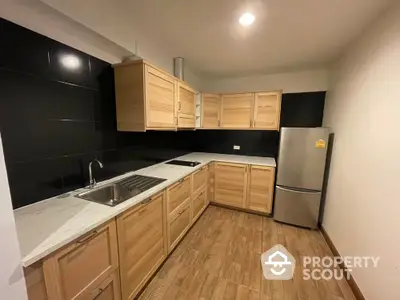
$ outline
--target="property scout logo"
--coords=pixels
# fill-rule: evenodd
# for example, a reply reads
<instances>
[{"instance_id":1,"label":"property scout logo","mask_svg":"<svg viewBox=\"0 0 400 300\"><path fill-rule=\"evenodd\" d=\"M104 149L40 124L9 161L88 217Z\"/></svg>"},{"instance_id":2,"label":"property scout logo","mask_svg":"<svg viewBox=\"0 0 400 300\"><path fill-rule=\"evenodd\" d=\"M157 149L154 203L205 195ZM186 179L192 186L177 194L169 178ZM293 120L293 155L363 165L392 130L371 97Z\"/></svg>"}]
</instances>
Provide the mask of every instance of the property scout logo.
<instances>
[{"instance_id":1,"label":"property scout logo","mask_svg":"<svg viewBox=\"0 0 400 300\"><path fill-rule=\"evenodd\" d=\"M304 256L302 259L303 270L302 275L304 280L329 280L333 279L340 280L344 278L349 279L352 268L360 268L377 267L380 257L332 257ZM289 280L293 278L296 265L296 260L284 246L278 244L261 255L261 263L264 277L268 280ZM345 269L340 268L341 263L345 265Z\"/></svg>"}]
</instances>

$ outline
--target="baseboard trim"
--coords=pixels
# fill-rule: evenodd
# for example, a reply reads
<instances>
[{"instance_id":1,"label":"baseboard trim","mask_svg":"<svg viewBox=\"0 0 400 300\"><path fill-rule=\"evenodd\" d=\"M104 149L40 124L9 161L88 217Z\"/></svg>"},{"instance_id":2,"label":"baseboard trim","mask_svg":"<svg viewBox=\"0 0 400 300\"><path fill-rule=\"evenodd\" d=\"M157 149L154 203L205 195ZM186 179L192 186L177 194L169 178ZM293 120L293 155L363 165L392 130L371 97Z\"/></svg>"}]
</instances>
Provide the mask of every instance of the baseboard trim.
<instances>
[{"instance_id":1,"label":"baseboard trim","mask_svg":"<svg viewBox=\"0 0 400 300\"><path fill-rule=\"evenodd\" d=\"M366 300L366 299L362 293L356 282L351 274L350 273L350 278L351 279L347 280L348 284L354 295L357 300ZM331 239L323 226L321 226L320 230L327 244L334 256L341 256ZM345 270L345 266L342 262L339 267L343 270Z\"/></svg>"}]
</instances>

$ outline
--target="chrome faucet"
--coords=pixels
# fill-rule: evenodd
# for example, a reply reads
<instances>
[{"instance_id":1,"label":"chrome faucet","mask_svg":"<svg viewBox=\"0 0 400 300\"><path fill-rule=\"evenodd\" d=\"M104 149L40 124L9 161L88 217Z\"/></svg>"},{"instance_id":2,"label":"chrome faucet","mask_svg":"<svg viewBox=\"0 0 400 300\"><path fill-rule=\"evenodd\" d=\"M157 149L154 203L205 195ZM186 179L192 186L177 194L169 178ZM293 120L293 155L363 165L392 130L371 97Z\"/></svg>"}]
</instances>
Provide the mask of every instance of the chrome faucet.
<instances>
[{"instance_id":1,"label":"chrome faucet","mask_svg":"<svg viewBox=\"0 0 400 300\"><path fill-rule=\"evenodd\" d=\"M103 168L103 164L97 159L95 159L89 163L89 188L93 189L96 185L96 181L94 177L93 179L92 170L92 164L93 162L97 162L99 164L100 168Z\"/></svg>"}]
</instances>

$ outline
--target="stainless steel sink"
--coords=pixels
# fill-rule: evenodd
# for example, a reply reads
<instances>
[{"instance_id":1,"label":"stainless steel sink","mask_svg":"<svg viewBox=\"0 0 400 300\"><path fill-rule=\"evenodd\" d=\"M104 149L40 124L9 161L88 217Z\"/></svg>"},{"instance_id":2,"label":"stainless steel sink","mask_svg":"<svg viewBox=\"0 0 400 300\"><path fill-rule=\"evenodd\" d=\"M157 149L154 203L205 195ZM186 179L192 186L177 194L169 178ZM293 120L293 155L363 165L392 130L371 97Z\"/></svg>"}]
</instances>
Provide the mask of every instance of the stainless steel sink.
<instances>
[{"instance_id":1,"label":"stainless steel sink","mask_svg":"<svg viewBox=\"0 0 400 300\"><path fill-rule=\"evenodd\" d=\"M138 175L133 175L122 180L111 184L88 191L78 194L76 197L86 200L91 201L110 206L114 206L127 200L161 183L166 180L161 178L144 176Z\"/></svg>"}]
</instances>

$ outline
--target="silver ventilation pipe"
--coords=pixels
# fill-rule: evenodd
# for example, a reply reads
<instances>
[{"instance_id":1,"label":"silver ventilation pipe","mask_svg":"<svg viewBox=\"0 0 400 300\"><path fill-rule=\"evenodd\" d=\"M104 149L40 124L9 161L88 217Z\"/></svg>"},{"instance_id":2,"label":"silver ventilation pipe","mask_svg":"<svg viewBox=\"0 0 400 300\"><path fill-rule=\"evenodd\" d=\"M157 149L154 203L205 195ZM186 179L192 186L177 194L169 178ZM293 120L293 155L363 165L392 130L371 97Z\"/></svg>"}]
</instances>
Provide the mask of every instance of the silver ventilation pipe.
<instances>
[{"instance_id":1,"label":"silver ventilation pipe","mask_svg":"<svg viewBox=\"0 0 400 300\"><path fill-rule=\"evenodd\" d=\"M174 76L182 80L184 80L184 59L181 57L177 57L173 59L174 65Z\"/></svg>"}]
</instances>

